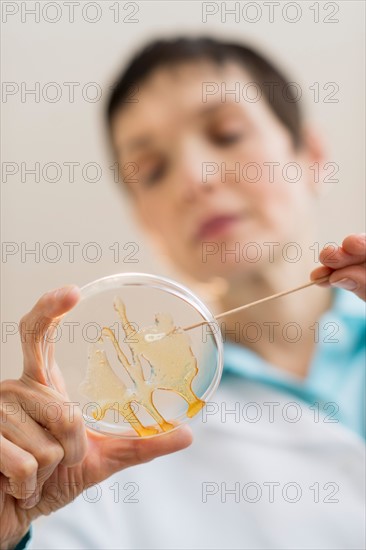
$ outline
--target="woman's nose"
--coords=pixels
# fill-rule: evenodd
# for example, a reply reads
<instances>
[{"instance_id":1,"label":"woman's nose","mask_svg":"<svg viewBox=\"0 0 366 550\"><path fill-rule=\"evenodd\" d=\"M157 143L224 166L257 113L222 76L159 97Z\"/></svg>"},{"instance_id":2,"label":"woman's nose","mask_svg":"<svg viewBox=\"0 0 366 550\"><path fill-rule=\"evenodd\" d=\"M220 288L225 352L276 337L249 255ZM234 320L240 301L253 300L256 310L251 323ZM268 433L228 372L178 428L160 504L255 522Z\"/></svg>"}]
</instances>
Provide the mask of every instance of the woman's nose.
<instances>
[{"instance_id":1,"label":"woman's nose","mask_svg":"<svg viewBox=\"0 0 366 550\"><path fill-rule=\"evenodd\" d=\"M195 200L199 195L211 192L220 184L220 176L219 171L220 161L209 147L205 147L200 140L189 139L184 142L177 153L178 157L177 159L176 188L180 198L184 200Z\"/></svg>"}]
</instances>

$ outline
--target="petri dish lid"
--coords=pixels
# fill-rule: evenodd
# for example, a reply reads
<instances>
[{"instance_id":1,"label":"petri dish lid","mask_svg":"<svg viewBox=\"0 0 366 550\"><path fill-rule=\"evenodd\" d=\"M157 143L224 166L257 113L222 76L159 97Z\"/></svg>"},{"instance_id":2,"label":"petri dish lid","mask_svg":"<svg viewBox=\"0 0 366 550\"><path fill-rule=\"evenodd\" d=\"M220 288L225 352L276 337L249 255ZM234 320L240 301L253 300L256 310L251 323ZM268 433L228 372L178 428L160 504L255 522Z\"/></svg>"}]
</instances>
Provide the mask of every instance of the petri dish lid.
<instances>
[{"instance_id":1,"label":"petri dish lid","mask_svg":"<svg viewBox=\"0 0 366 550\"><path fill-rule=\"evenodd\" d=\"M131 438L157 436L174 429L198 416L220 382L223 365L223 346L219 325L205 304L188 288L168 278L145 273L120 273L96 280L81 288L81 300L73 309L59 319L58 323L51 326L45 336L44 347L44 360L48 385L56 388L60 369L64 381L68 398L73 405L80 408L87 427L101 433ZM189 330L185 328L203 321L202 325Z\"/></svg>"}]
</instances>

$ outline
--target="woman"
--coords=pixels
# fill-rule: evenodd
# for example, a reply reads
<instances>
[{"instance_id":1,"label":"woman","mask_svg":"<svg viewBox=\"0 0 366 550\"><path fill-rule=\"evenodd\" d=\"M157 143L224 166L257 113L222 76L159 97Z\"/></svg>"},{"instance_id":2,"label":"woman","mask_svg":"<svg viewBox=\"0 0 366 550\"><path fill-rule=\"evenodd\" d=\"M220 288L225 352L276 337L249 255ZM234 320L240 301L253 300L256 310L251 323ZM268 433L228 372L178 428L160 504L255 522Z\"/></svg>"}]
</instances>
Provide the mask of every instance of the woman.
<instances>
[{"instance_id":1,"label":"woman","mask_svg":"<svg viewBox=\"0 0 366 550\"><path fill-rule=\"evenodd\" d=\"M123 469L184 448L192 442L191 430L186 427L152 440L125 441L87 432L79 415L70 423L66 414L56 426L26 407L26 422L9 410L2 428L2 539L4 548L24 547L29 537L28 528L34 519L66 506L35 531L34 548L333 548L360 547L362 533L359 480L364 448L364 355L362 302L342 288L365 300L365 235L349 235L338 248L324 249L320 254L320 268L312 246L316 240L313 207L322 185L323 149L316 132L305 129L290 83L274 65L250 48L203 38L160 41L149 45L135 57L119 79L109 101L107 115L111 141L135 212L148 237L165 251L178 270L198 282L222 281L218 310L223 311L328 274L329 282L228 317L221 326L225 343L225 374L212 406L193 426L197 438L190 450L125 473ZM58 393L46 386L40 350L40 337L55 318L72 308L79 299L78 289L73 286L45 294L21 322L25 369L21 379L4 381L1 392L5 403L64 402L61 374ZM98 501L75 496L94 483L105 492ZM124 490L127 482L134 483L141 497L127 508ZM314 162L320 167L319 183L314 181ZM49 492L56 487L58 498L49 499ZM99 484L114 473L115 482ZM335 339L329 332L329 326L338 333ZM259 418L248 411L250 403Z\"/></svg>"}]
</instances>

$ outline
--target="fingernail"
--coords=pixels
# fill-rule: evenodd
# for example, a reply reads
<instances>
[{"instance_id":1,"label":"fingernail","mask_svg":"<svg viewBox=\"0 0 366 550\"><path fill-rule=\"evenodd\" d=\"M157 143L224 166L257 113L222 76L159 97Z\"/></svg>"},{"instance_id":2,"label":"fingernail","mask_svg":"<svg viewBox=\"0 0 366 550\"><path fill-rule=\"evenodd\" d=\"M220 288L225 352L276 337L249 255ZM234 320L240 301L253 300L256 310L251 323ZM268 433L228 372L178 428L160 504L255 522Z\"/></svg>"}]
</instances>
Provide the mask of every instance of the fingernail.
<instances>
[{"instance_id":1,"label":"fingernail","mask_svg":"<svg viewBox=\"0 0 366 550\"><path fill-rule=\"evenodd\" d=\"M332 282L331 281L331 285L337 287L352 291L357 289L358 285L355 281L349 278L344 278L338 281Z\"/></svg>"},{"instance_id":2,"label":"fingernail","mask_svg":"<svg viewBox=\"0 0 366 550\"><path fill-rule=\"evenodd\" d=\"M75 285L68 285L66 286L61 288L56 291L55 296L58 299L64 298L67 295L73 290L76 288Z\"/></svg>"},{"instance_id":3,"label":"fingernail","mask_svg":"<svg viewBox=\"0 0 366 550\"><path fill-rule=\"evenodd\" d=\"M66 285L66 286L53 290L47 293L48 295L52 295L53 298L58 299L62 299L72 291L78 288L74 285Z\"/></svg>"}]
</instances>

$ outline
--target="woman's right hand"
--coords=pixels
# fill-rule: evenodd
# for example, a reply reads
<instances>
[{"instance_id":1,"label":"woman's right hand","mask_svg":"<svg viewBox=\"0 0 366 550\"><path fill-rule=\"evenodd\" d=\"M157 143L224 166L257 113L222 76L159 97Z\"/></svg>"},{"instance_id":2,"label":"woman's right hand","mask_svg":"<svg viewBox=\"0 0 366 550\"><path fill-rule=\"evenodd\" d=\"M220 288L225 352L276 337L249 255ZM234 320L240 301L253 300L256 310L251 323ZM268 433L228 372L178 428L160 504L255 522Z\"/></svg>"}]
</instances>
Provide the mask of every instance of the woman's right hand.
<instances>
[{"instance_id":1,"label":"woman's right hand","mask_svg":"<svg viewBox=\"0 0 366 550\"><path fill-rule=\"evenodd\" d=\"M0 521L1 527L0 546L4 550L14 547L28 530L31 522L40 515L47 515L69 503L86 488L103 480L120 470L187 447L192 441L191 430L185 426L171 433L150 439L126 439L105 436L89 430L85 427L80 409L68 406L68 400L61 374L57 373L57 390L47 386L42 353L42 341L47 330L61 316L76 305L80 297L78 286L69 286L43 295L31 311L22 318L20 325L24 362L23 374L19 380L7 380L1 383L0 392L2 417L0 439ZM60 413L56 422L50 421L46 412L51 402Z\"/></svg>"}]
</instances>

